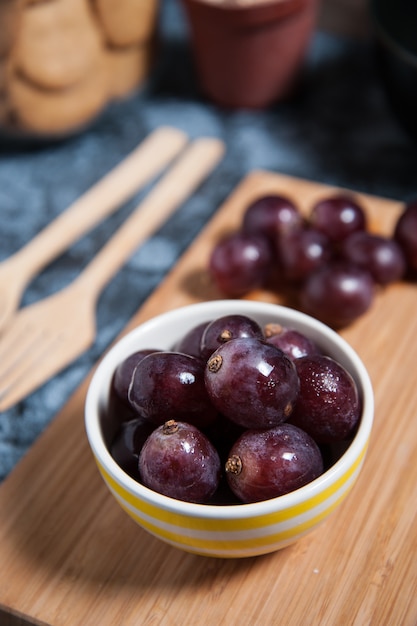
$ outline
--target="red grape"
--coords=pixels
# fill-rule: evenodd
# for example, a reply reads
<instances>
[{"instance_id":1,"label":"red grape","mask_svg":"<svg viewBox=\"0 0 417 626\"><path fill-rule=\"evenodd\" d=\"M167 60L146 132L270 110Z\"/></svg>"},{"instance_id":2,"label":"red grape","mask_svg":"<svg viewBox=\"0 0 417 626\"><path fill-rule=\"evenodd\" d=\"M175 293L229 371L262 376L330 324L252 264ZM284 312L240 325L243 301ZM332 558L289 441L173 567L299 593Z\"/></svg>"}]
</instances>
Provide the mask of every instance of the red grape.
<instances>
[{"instance_id":1,"label":"red grape","mask_svg":"<svg viewBox=\"0 0 417 626\"><path fill-rule=\"evenodd\" d=\"M404 276L406 264L405 258L400 246L395 240L385 237L373 234L366 231L358 231L348 236L341 244L341 253L344 258L360 267L367 269L377 283L384 285L400 280Z\"/></svg>"},{"instance_id":2,"label":"red grape","mask_svg":"<svg viewBox=\"0 0 417 626\"><path fill-rule=\"evenodd\" d=\"M402 249L406 259L408 269L413 277L417 277L417 200L406 205L404 210L398 219L394 231L394 237L395 239Z\"/></svg>"},{"instance_id":3,"label":"red grape","mask_svg":"<svg viewBox=\"0 0 417 626\"><path fill-rule=\"evenodd\" d=\"M209 323L210 322L204 322L191 329L177 342L173 348L173 351L183 353L197 358L201 358L201 339L204 331Z\"/></svg>"},{"instance_id":4,"label":"red grape","mask_svg":"<svg viewBox=\"0 0 417 626\"><path fill-rule=\"evenodd\" d=\"M298 392L298 378L294 364L283 352L271 344L254 338L238 338L226 342L216 350L207 362L205 374L206 387L212 402L220 412L236 423L247 428L266 428L279 424L288 418L294 406Z\"/></svg>"},{"instance_id":5,"label":"red grape","mask_svg":"<svg viewBox=\"0 0 417 626\"><path fill-rule=\"evenodd\" d=\"M252 202L247 208L244 214L242 222L242 228L245 233L256 233L264 235L275 241L277 235L281 233L287 233L295 227L299 227L303 222L303 218L297 207L289 198L278 195L267 195L259 198Z\"/></svg>"},{"instance_id":6,"label":"red grape","mask_svg":"<svg viewBox=\"0 0 417 626\"><path fill-rule=\"evenodd\" d=\"M290 424L285 423L275 427L262 430L248 430L243 433L232 448L225 466L227 480L232 491L245 503L255 502L265 500L283 495L301 487L318 477L323 471L323 460L319 448L311 437L300 429Z\"/></svg>"},{"instance_id":7,"label":"red grape","mask_svg":"<svg viewBox=\"0 0 417 626\"><path fill-rule=\"evenodd\" d=\"M274 345L281 350L292 360L302 357L321 353L318 346L308 337L295 329L285 327L278 324L267 324L265 328L265 333L266 341Z\"/></svg>"},{"instance_id":8,"label":"red grape","mask_svg":"<svg viewBox=\"0 0 417 626\"><path fill-rule=\"evenodd\" d=\"M217 418L217 412L210 400L204 382L204 362L197 358L180 353L166 351L153 353L141 360L136 368L129 391L129 401L138 413L157 425L162 424L169 419L175 419L179 421L186 421L199 427L203 427L209 424Z\"/></svg>"},{"instance_id":9,"label":"red grape","mask_svg":"<svg viewBox=\"0 0 417 626\"><path fill-rule=\"evenodd\" d=\"M138 417L126 422L122 423L114 438L110 448L111 455L114 459L125 472L135 479L139 479L138 461L140 452L146 440L155 427L152 423L142 417Z\"/></svg>"},{"instance_id":10,"label":"red grape","mask_svg":"<svg viewBox=\"0 0 417 626\"><path fill-rule=\"evenodd\" d=\"M309 219L311 225L322 232L335 242L339 242L353 232L360 230L365 230L367 222L364 210L350 195L340 194L322 199L314 205L311 211Z\"/></svg>"},{"instance_id":11,"label":"red grape","mask_svg":"<svg viewBox=\"0 0 417 626\"><path fill-rule=\"evenodd\" d=\"M332 252L329 238L324 234L314 228L303 227L291 231L280 236L277 240L277 253L285 278L291 281L299 281L307 277L311 272L325 263L331 258Z\"/></svg>"},{"instance_id":12,"label":"red grape","mask_svg":"<svg viewBox=\"0 0 417 626\"><path fill-rule=\"evenodd\" d=\"M348 325L367 311L373 302L375 287L374 282L369 272L349 262L334 262L319 268L308 277L300 292L300 302L303 309L309 314L316 317L330 326L337 329Z\"/></svg>"},{"instance_id":13,"label":"red grape","mask_svg":"<svg viewBox=\"0 0 417 626\"><path fill-rule=\"evenodd\" d=\"M293 412L289 419L290 423L294 424L312 436L317 443L332 443L343 440L352 435L359 421L361 409L361 405L358 390L354 380L343 366L328 356L319 355L310 357L304 357L295 361L300 383L300 389L297 401Z\"/></svg>"},{"instance_id":14,"label":"red grape","mask_svg":"<svg viewBox=\"0 0 417 626\"><path fill-rule=\"evenodd\" d=\"M223 316L212 321L206 328L201 337L200 352L203 358L207 360L215 350L227 341L232 339L252 337L260 339L263 339L263 331L256 321L246 316L236 314L232 315Z\"/></svg>"},{"instance_id":15,"label":"red grape","mask_svg":"<svg viewBox=\"0 0 417 626\"><path fill-rule=\"evenodd\" d=\"M150 349L141 350L134 353L129 356L120 363L116 369L113 378L112 385L114 390L117 395L123 402L128 403L128 391L134 371L139 361L156 350Z\"/></svg>"},{"instance_id":16,"label":"red grape","mask_svg":"<svg viewBox=\"0 0 417 626\"><path fill-rule=\"evenodd\" d=\"M230 297L240 297L249 291L260 287L264 285L270 273L274 256L273 250L269 241L266 237L258 234L246 234L238 231L224 238L215 245L209 261L209 272L214 283L220 291Z\"/></svg>"},{"instance_id":17,"label":"red grape","mask_svg":"<svg viewBox=\"0 0 417 626\"><path fill-rule=\"evenodd\" d=\"M157 492L170 497L189 502L201 503L207 501L215 492L219 483L221 470L219 457L214 447L203 433L195 427L189 424L170 420L155 429L143 445L139 458L139 468L141 479L144 485Z\"/></svg>"}]
</instances>

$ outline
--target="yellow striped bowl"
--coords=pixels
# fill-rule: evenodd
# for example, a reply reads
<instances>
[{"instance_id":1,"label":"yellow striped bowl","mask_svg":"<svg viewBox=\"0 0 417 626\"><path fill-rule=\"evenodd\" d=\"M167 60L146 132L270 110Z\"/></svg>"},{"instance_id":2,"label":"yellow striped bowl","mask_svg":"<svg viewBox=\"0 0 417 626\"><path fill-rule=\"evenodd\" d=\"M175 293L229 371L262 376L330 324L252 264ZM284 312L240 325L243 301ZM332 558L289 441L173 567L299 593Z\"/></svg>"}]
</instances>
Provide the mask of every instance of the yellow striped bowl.
<instances>
[{"instance_id":1,"label":"yellow striped bowl","mask_svg":"<svg viewBox=\"0 0 417 626\"><path fill-rule=\"evenodd\" d=\"M374 405L372 385L364 365L356 353L341 336L313 318L291 309L272 304L250 301L220 300L195 304L162 314L144 323L122 338L101 361L91 381L86 399L85 418L87 436L99 470L108 488L119 504L142 528L171 545L196 554L225 558L246 557L272 552L287 546L314 529L342 502L356 481L364 460L372 428ZM105 418L111 380L116 365L137 349L152 348L170 349L185 332L200 323L233 313L248 315L263 324L274 320L302 331L318 343L326 353L332 356L348 369L358 383L363 403L361 422L353 441L334 465L313 482L293 492L277 498L252 504L218 506L187 503L158 494L140 484L126 474L111 457L106 440L109 435Z\"/></svg>"}]
</instances>

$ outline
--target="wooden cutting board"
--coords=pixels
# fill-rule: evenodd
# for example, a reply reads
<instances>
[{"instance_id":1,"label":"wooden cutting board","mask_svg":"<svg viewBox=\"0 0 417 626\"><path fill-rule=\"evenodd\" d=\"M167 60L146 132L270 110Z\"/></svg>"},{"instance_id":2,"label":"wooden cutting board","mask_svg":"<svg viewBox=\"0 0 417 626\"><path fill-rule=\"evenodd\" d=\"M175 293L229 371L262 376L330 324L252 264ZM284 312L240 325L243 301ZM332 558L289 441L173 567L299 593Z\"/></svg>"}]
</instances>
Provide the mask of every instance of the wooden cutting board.
<instances>
[{"instance_id":1,"label":"wooden cutting board","mask_svg":"<svg viewBox=\"0 0 417 626\"><path fill-rule=\"evenodd\" d=\"M159 541L134 524L112 499L98 474L84 434L83 405L88 383L87 379L0 488L0 624L48 624L53 626L222 625L339 626L354 625L414 626L417 622L417 421L417 376L417 286L403 283L389 287L379 294L371 311L342 333L358 352L369 371L375 388L376 408L374 432L363 470L351 494L334 515L313 533L287 549L262 557L238 560L211 559L184 553ZM290 194L306 212L316 200L335 188L261 171L246 176L159 288L140 309L127 330L158 313L190 303L221 297L209 284L205 266L213 245L222 233L237 226L247 203L261 193L276 192ZM389 233L401 208L400 203L361 195L374 231ZM249 296L278 302L276 295L259 291Z\"/></svg>"}]
</instances>

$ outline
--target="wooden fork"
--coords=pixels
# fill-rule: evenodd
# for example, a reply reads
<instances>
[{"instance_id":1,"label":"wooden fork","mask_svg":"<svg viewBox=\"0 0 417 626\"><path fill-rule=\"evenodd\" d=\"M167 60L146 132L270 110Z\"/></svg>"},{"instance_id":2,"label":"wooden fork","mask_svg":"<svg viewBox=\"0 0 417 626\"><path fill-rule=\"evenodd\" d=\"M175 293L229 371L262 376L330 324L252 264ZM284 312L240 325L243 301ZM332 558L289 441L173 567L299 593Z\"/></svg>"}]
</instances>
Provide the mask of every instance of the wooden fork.
<instances>
[{"instance_id":1,"label":"wooden fork","mask_svg":"<svg viewBox=\"0 0 417 626\"><path fill-rule=\"evenodd\" d=\"M0 411L4 411L26 396L84 352L94 341L96 334L96 302L103 288L130 257L135 249L146 239L182 204L219 162L224 152L224 144L218 139L202 138L192 142L134 212L118 230L78 277L66 288L41 301L22 309L17 314L0 342Z\"/></svg>"},{"instance_id":2,"label":"wooden fork","mask_svg":"<svg viewBox=\"0 0 417 626\"><path fill-rule=\"evenodd\" d=\"M55 219L22 248L0 264L0 332L6 327L19 305L23 293L32 278L51 261L94 226L117 209L168 165L171 160L183 149L187 141L187 137L182 131L169 127L160 127L152 133L120 163Z\"/></svg>"}]
</instances>

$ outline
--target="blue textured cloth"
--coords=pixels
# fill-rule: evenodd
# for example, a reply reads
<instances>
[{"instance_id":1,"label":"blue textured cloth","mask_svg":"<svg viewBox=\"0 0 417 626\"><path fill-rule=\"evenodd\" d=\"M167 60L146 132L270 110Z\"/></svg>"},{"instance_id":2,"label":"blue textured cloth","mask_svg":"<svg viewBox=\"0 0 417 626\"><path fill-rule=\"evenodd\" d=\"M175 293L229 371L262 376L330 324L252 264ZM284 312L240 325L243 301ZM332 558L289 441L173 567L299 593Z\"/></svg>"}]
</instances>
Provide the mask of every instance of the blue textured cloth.
<instances>
[{"instance_id":1,"label":"blue textured cloth","mask_svg":"<svg viewBox=\"0 0 417 626\"><path fill-rule=\"evenodd\" d=\"M160 28L161 44L158 63L144 88L129 100L109 108L95 125L81 135L60 143L39 147L0 145L0 260L18 249L128 153L152 130L162 124L178 127L193 137L205 135L222 137L227 145L227 156L211 178L152 239L142 246L104 292L98 304L98 334L94 346L68 368L11 410L0 415L0 480L6 476L79 385L106 348L122 329L244 175L254 168L262 168L407 201L417 193L417 148L403 132L389 110L376 70L371 43L342 39L318 32L314 38L308 56L303 88L293 100L276 105L263 112L221 110L204 99L197 87L183 13L175 0L166 0L162 8ZM24 296L25 305L64 286L83 268L144 194L138 194L131 202L75 245L32 282Z\"/></svg>"}]
</instances>

